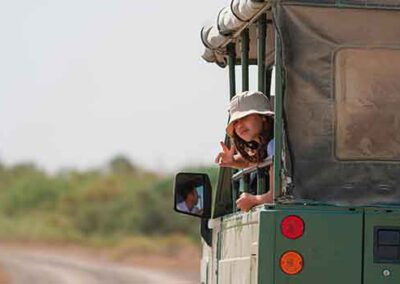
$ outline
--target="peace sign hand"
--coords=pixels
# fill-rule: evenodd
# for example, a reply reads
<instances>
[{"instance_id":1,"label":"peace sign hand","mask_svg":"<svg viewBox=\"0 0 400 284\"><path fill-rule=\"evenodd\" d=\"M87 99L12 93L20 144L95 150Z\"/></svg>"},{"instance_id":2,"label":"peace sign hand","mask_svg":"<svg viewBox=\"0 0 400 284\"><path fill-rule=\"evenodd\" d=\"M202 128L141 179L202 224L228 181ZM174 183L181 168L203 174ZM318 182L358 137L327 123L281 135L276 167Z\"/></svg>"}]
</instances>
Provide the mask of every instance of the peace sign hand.
<instances>
[{"instance_id":1,"label":"peace sign hand","mask_svg":"<svg viewBox=\"0 0 400 284\"><path fill-rule=\"evenodd\" d=\"M216 156L215 163L216 163L221 167L231 167L235 165L235 161L234 157L235 151L235 147L233 144L230 149L229 147L224 144L224 142L220 141L220 144L222 148L222 152L218 153L217 158Z\"/></svg>"}]
</instances>

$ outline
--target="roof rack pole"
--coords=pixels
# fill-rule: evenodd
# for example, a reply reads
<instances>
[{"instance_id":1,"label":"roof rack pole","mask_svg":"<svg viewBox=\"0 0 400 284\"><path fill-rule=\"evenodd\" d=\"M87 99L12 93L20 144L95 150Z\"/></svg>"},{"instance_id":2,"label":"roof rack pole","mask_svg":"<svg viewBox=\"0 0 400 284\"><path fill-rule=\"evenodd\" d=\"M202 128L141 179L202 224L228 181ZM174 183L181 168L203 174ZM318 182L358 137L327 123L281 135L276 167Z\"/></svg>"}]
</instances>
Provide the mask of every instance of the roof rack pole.
<instances>
[{"instance_id":1,"label":"roof rack pole","mask_svg":"<svg viewBox=\"0 0 400 284\"><path fill-rule=\"evenodd\" d=\"M273 190L274 190L273 196L276 201L281 191L281 167L282 139L283 131L282 133L283 125L282 115L283 113L282 109L283 105L283 73L282 46L281 39L278 35L278 31L275 34L275 63L276 67L275 72L275 95L274 108L275 112L274 127L274 134L275 146L273 166L274 182Z\"/></svg>"},{"instance_id":2,"label":"roof rack pole","mask_svg":"<svg viewBox=\"0 0 400 284\"><path fill-rule=\"evenodd\" d=\"M229 76L229 82L230 90L229 88L230 96L230 100L236 93L236 88L235 71L236 57L235 44L232 42L227 45L228 58ZM232 202L232 212L236 212L237 210L236 201L238 194L238 187L233 185L231 182ZM228 145L230 144L230 140L226 134L225 140L225 144ZM232 174L233 174L237 171L233 170Z\"/></svg>"},{"instance_id":3,"label":"roof rack pole","mask_svg":"<svg viewBox=\"0 0 400 284\"><path fill-rule=\"evenodd\" d=\"M266 77L265 68L265 63L266 41L266 31L267 33L266 24L266 13L264 13L258 18L257 23L257 53L258 75L258 90L264 93L265 95L265 75Z\"/></svg>"},{"instance_id":4,"label":"roof rack pole","mask_svg":"<svg viewBox=\"0 0 400 284\"><path fill-rule=\"evenodd\" d=\"M236 93L236 86L235 73L236 55L235 48L235 44L231 42L227 45L228 59L229 74L230 94L230 98L232 98Z\"/></svg>"},{"instance_id":5,"label":"roof rack pole","mask_svg":"<svg viewBox=\"0 0 400 284\"><path fill-rule=\"evenodd\" d=\"M257 194L261 194L265 192L266 190L266 169L264 168L260 168L262 169L257 169Z\"/></svg>"},{"instance_id":6,"label":"roof rack pole","mask_svg":"<svg viewBox=\"0 0 400 284\"><path fill-rule=\"evenodd\" d=\"M240 180L240 192L249 192L250 182L250 174L244 174L242 178Z\"/></svg>"},{"instance_id":7,"label":"roof rack pole","mask_svg":"<svg viewBox=\"0 0 400 284\"><path fill-rule=\"evenodd\" d=\"M265 89L264 93L270 100L271 96L271 88L272 72L273 68L270 66L266 66L265 75ZM268 32L268 26L273 27L272 22L272 20L268 19L268 14L266 17L266 35L265 40L266 44L265 55L269 52L267 44L268 40L268 37L274 36L273 35L272 31L270 35ZM265 59L265 63L267 61L266 57Z\"/></svg>"},{"instance_id":8,"label":"roof rack pole","mask_svg":"<svg viewBox=\"0 0 400 284\"><path fill-rule=\"evenodd\" d=\"M240 190L240 181L235 180L231 179L232 194L232 198L233 210L232 212L234 212L238 211L238 209L236 205L236 201L238 197L238 194Z\"/></svg>"},{"instance_id":9,"label":"roof rack pole","mask_svg":"<svg viewBox=\"0 0 400 284\"><path fill-rule=\"evenodd\" d=\"M274 69L270 68L268 68L266 70L265 77L266 83L265 90L265 94L270 100L271 98L271 87L272 71Z\"/></svg>"},{"instance_id":10,"label":"roof rack pole","mask_svg":"<svg viewBox=\"0 0 400 284\"><path fill-rule=\"evenodd\" d=\"M258 90L262 92L266 95L266 70L265 65L266 43L267 24L266 17L266 12L260 15L257 21L257 54L258 76ZM257 194L263 194L266 190L265 173L266 169L262 169L257 171Z\"/></svg>"},{"instance_id":11,"label":"roof rack pole","mask_svg":"<svg viewBox=\"0 0 400 284\"><path fill-rule=\"evenodd\" d=\"M250 30L246 29L242 32L241 39L241 55L242 75L242 91L248 91L249 89L249 31Z\"/></svg>"},{"instance_id":12,"label":"roof rack pole","mask_svg":"<svg viewBox=\"0 0 400 284\"><path fill-rule=\"evenodd\" d=\"M248 91L249 89L249 31L247 28L242 32L241 37L241 55L242 75L242 91ZM240 183L242 188L241 188L243 192L249 192L250 175L246 174L242 178Z\"/></svg>"}]
</instances>

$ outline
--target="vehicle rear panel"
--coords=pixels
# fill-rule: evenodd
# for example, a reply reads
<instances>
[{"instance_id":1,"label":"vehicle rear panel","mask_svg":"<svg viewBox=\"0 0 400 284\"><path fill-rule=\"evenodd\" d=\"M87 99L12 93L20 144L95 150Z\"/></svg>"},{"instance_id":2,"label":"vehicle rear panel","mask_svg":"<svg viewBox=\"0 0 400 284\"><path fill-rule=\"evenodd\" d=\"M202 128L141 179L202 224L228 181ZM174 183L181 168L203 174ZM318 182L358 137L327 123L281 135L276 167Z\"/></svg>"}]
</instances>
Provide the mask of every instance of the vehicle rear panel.
<instances>
[{"instance_id":1,"label":"vehicle rear panel","mask_svg":"<svg viewBox=\"0 0 400 284\"><path fill-rule=\"evenodd\" d=\"M365 246L364 261L364 284L375 284L380 283L391 284L400 283L400 210L390 209L365 209L365 231L364 242Z\"/></svg>"},{"instance_id":2,"label":"vehicle rear panel","mask_svg":"<svg viewBox=\"0 0 400 284\"><path fill-rule=\"evenodd\" d=\"M329 284L351 284L362 283L362 269L363 221L363 211L348 208L340 209L323 207L309 206L310 207L279 208L279 207L267 209L260 212L260 224L258 276L258 283L275 284L293 283L300 284L320 283ZM280 229L280 225L283 218L290 215L296 215L302 218L305 224L304 235L294 241L283 236ZM280 268L280 256L288 250L295 250L303 256L304 267L298 275L287 275Z\"/></svg>"}]
</instances>

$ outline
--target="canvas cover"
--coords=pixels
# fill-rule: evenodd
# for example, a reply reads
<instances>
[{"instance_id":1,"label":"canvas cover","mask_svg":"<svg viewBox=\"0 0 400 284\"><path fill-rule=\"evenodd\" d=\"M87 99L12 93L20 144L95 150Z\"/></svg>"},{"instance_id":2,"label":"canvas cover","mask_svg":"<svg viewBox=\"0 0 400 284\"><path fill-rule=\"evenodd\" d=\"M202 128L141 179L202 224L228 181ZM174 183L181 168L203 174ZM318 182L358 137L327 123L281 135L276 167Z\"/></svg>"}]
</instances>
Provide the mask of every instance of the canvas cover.
<instances>
[{"instance_id":1,"label":"canvas cover","mask_svg":"<svg viewBox=\"0 0 400 284\"><path fill-rule=\"evenodd\" d=\"M333 7L334 6L339 8L352 7L358 8L361 7L363 8L394 9L400 8L400 0L271 0L271 2L279 3L283 4L302 5L325 6Z\"/></svg>"},{"instance_id":2,"label":"canvas cover","mask_svg":"<svg viewBox=\"0 0 400 284\"><path fill-rule=\"evenodd\" d=\"M296 198L314 200L342 205L370 205L378 203L389 203L400 204L400 23L400 0L387 0L363 1L306 0L302 1L275 1L273 9L274 17L283 45L283 59L286 81L284 96L284 110L292 168L290 172L294 186L293 193Z\"/></svg>"}]
</instances>

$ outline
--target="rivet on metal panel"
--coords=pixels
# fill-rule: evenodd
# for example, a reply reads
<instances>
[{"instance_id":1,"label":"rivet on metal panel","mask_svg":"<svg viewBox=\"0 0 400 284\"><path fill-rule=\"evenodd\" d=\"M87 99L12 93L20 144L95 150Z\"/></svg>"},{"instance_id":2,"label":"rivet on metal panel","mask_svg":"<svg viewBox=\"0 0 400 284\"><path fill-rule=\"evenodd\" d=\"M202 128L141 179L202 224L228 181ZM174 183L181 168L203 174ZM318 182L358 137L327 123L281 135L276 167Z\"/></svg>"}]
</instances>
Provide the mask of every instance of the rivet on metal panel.
<instances>
[{"instance_id":1,"label":"rivet on metal panel","mask_svg":"<svg viewBox=\"0 0 400 284\"><path fill-rule=\"evenodd\" d=\"M390 276L391 273L390 270L386 269L384 270L383 271L383 276L387 277Z\"/></svg>"}]
</instances>

